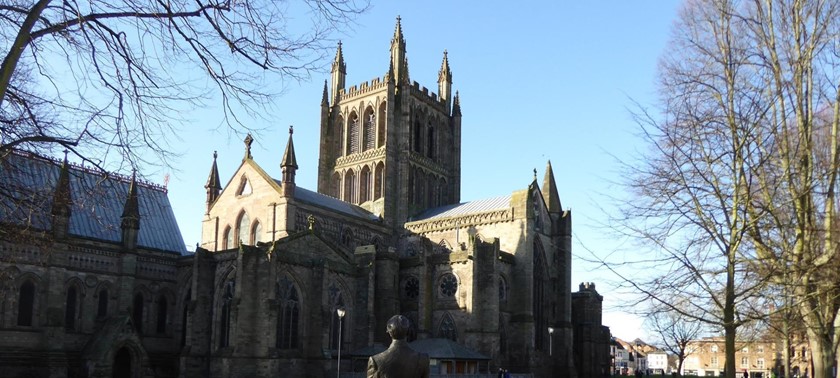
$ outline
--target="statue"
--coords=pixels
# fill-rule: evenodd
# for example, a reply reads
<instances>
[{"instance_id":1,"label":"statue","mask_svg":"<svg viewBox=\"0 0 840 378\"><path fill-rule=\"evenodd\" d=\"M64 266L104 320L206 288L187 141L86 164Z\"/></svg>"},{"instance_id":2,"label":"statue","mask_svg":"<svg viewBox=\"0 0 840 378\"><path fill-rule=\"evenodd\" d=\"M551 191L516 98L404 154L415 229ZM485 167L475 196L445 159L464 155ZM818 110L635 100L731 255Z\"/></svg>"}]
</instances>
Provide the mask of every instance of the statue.
<instances>
[{"instance_id":1,"label":"statue","mask_svg":"<svg viewBox=\"0 0 840 378\"><path fill-rule=\"evenodd\" d=\"M410 325L409 319L402 315L395 315L387 321L386 332L391 336L392 341L388 349L381 353L370 357L367 366L367 378L429 378L429 358L427 354L417 352L409 347L406 338Z\"/></svg>"}]
</instances>

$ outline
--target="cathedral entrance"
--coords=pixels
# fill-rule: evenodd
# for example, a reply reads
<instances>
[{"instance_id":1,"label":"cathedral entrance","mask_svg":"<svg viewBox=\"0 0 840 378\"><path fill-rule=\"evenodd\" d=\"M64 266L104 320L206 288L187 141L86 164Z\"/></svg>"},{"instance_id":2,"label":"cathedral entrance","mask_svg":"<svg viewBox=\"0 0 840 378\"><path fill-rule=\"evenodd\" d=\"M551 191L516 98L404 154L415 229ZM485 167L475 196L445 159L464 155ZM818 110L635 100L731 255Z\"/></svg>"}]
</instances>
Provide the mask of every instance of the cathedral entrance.
<instances>
[{"instance_id":1,"label":"cathedral entrance","mask_svg":"<svg viewBox=\"0 0 840 378\"><path fill-rule=\"evenodd\" d=\"M125 347L123 347L117 351L114 358L114 362L112 370L112 378L123 378L132 377L132 364L130 351Z\"/></svg>"}]
</instances>

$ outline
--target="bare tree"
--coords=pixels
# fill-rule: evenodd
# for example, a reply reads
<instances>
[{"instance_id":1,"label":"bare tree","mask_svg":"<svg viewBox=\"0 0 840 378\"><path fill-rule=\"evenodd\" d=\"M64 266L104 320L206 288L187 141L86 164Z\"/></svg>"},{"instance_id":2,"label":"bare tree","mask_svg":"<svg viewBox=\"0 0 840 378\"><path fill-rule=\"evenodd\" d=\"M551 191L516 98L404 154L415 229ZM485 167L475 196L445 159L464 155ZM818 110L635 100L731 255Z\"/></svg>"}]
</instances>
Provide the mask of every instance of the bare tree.
<instances>
[{"instance_id":1,"label":"bare tree","mask_svg":"<svg viewBox=\"0 0 840 378\"><path fill-rule=\"evenodd\" d=\"M367 8L366 0L307 0L298 2L278 0L129 0L97 1L11 0L0 3L0 37L3 41L4 57L0 71L0 158L13 149L53 153L66 148L80 160L99 168L123 169L145 164L167 164L172 152L166 140L175 137L183 110L199 107L220 109L222 124L242 130L238 114L255 114L277 96L264 83L303 78L321 64L330 33L349 27L355 15Z\"/></svg>"},{"instance_id":2,"label":"bare tree","mask_svg":"<svg viewBox=\"0 0 840 378\"><path fill-rule=\"evenodd\" d=\"M658 339L664 350L676 356L678 364L677 368L677 372L681 372L684 360L690 352L689 347L689 343L699 337L703 329L703 323L697 321L679 312L666 307L659 311L653 312L647 320L648 326Z\"/></svg>"}]
</instances>

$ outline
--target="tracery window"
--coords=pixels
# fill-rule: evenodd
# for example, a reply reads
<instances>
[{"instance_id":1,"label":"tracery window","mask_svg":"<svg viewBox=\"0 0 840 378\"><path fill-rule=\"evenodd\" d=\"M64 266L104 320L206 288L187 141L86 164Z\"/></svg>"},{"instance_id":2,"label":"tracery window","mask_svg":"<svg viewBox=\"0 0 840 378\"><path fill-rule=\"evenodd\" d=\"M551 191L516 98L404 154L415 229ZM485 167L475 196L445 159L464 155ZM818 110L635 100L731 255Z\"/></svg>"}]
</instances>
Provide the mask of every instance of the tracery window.
<instances>
[{"instance_id":1,"label":"tracery window","mask_svg":"<svg viewBox=\"0 0 840 378\"><path fill-rule=\"evenodd\" d=\"M414 124L413 147L414 152L422 153L422 125L419 120L415 120Z\"/></svg>"},{"instance_id":2,"label":"tracery window","mask_svg":"<svg viewBox=\"0 0 840 378\"><path fill-rule=\"evenodd\" d=\"M235 281L232 279L225 284L223 290L220 319L219 347L222 348L229 346L230 342L230 333L232 321L231 317L233 300L235 291Z\"/></svg>"},{"instance_id":3,"label":"tracery window","mask_svg":"<svg viewBox=\"0 0 840 378\"><path fill-rule=\"evenodd\" d=\"M365 166L361 171L360 176L360 197L359 202L362 203L371 200L370 186L371 178L371 172L369 167Z\"/></svg>"},{"instance_id":4,"label":"tracery window","mask_svg":"<svg viewBox=\"0 0 840 378\"><path fill-rule=\"evenodd\" d=\"M293 349L298 347L299 339L298 334L299 324L300 302L297 290L292 281L287 277L283 277L277 284L278 313L277 334L276 347L279 349Z\"/></svg>"},{"instance_id":5,"label":"tracery window","mask_svg":"<svg viewBox=\"0 0 840 378\"><path fill-rule=\"evenodd\" d=\"M238 244L244 244L249 243L250 220L246 212L242 212L240 215L237 230L238 228Z\"/></svg>"},{"instance_id":6,"label":"tracery window","mask_svg":"<svg viewBox=\"0 0 840 378\"><path fill-rule=\"evenodd\" d=\"M403 289L403 294L406 298L415 299L419 296L420 282L416 277L410 277L404 282Z\"/></svg>"},{"instance_id":7,"label":"tracery window","mask_svg":"<svg viewBox=\"0 0 840 378\"><path fill-rule=\"evenodd\" d=\"M458 283L457 278L454 274L446 273L441 277L439 285L439 291L442 296L448 298L454 297L454 296L457 291L458 287Z\"/></svg>"},{"instance_id":8,"label":"tracery window","mask_svg":"<svg viewBox=\"0 0 840 378\"><path fill-rule=\"evenodd\" d=\"M374 194L373 198L374 200L378 199L382 197L384 181L384 165L381 161L375 166L374 181Z\"/></svg>"},{"instance_id":9,"label":"tracery window","mask_svg":"<svg viewBox=\"0 0 840 378\"><path fill-rule=\"evenodd\" d=\"M18 315L17 324L20 326L32 326L33 324L34 307L35 297L35 286L32 282L28 280L22 284L19 290L18 307Z\"/></svg>"},{"instance_id":10,"label":"tracery window","mask_svg":"<svg viewBox=\"0 0 840 378\"><path fill-rule=\"evenodd\" d=\"M347 328L339 325L342 320L338 315L337 309L343 309L347 310L341 290L335 282L332 282L328 289L328 296L330 317L329 344L330 349L337 350L339 343L339 328L341 328L342 334L347 332L343 331ZM346 311L343 321L346 322L347 316L348 316ZM342 342L346 340L342 335Z\"/></svg>"},{"instance_id":11,"label":"tracery window","mask_svg":"<svg viewBox=\"0 0 840 378\"><path fill-rule=\"evenodd\" d=\"M222 249L224 250L228 249L233 248L234 244L234 236L230 226L227 226L224 231L223 234L223 242Z\"/></svg>"},{"instance_id":12,"label":"tracery window","mask_svg":"<svg viewBox=\"0 0 840 378\"><path fill-rule=\"evenodd\" d=\"M257 242L261 241L262 231L261 223L257 220L255 220L253 226L251 230L251 234L250 239L253 245L257 245Z\"/></svg>"},{"instance_id":13,"label":"tracery window","mask_svg":"<svg viewBox=\"0 0 840 378\"><path fill-rule=\"evenodd\" d=\"M446 313L441 321L438 331L438 338L449 339L453 341L457 341L457 330L453 319L450 314Z\"/></svg>"},{"instance_id":14,"label":"tracery window","mask_svg":"<svg viewBox=\"0 0 840 378\"><path fill-rule=\"evenodd\" d=\"M365 121L364 129L364 133L363 140L364 150L369 150L375 148L376 136L375 137L376 127L376 116L372 108L368 108L365 113L364 123Z\"/></svg>"},{"instance_id":15,"label":"tracery window","mask_svg":"<svg viewBox=\"0 0 840 378\"><path fill-rule=\"evenodd\" d=\"M345 173L344 186L344 201L352 203L356 200L356 188L355 184L356 178L355 172L351 169Z\"/></svg>"},{"instance_id":16,"label":"tracery window","mask_svg":"<svg viewBox=\"0 0 840 378\"><path fill-rule=\"evenodd\" d=\"M348 154L351 154L359 152L360 142L360 128L358 115L354 111L350 116L348 128L349 128L348 143Z\"/></svg>"}]
</instances>

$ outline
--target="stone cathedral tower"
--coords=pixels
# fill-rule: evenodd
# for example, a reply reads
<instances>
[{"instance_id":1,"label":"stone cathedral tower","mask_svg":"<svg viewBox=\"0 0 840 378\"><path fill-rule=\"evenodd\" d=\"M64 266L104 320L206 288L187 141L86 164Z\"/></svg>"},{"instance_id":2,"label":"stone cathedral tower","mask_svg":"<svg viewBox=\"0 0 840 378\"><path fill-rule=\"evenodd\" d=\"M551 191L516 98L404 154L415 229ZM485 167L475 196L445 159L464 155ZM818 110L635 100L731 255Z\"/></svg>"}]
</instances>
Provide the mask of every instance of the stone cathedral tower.
<instances>
[{"instance_id":1,"label":"stone cathedral tower","mask_svg":"<svg viewBox=\"0 0 840 378\"><path fill-rule=\"evenodd\" d=\"M391 226L400 227L411 217L427 209L460 202L460 175L461 115L458 94L452 95L452 75L445 50L438 78L438 93L434 93L410 80L405 40L398 17L390 49L391 55L388 70L384 77L374 79L357 86L345 87L346 67L340 42L331 69L331 83L325 83L321 107L321 143L318 177L318 192L358 205L380 216Z\"/></svg>"}]
</instances>

